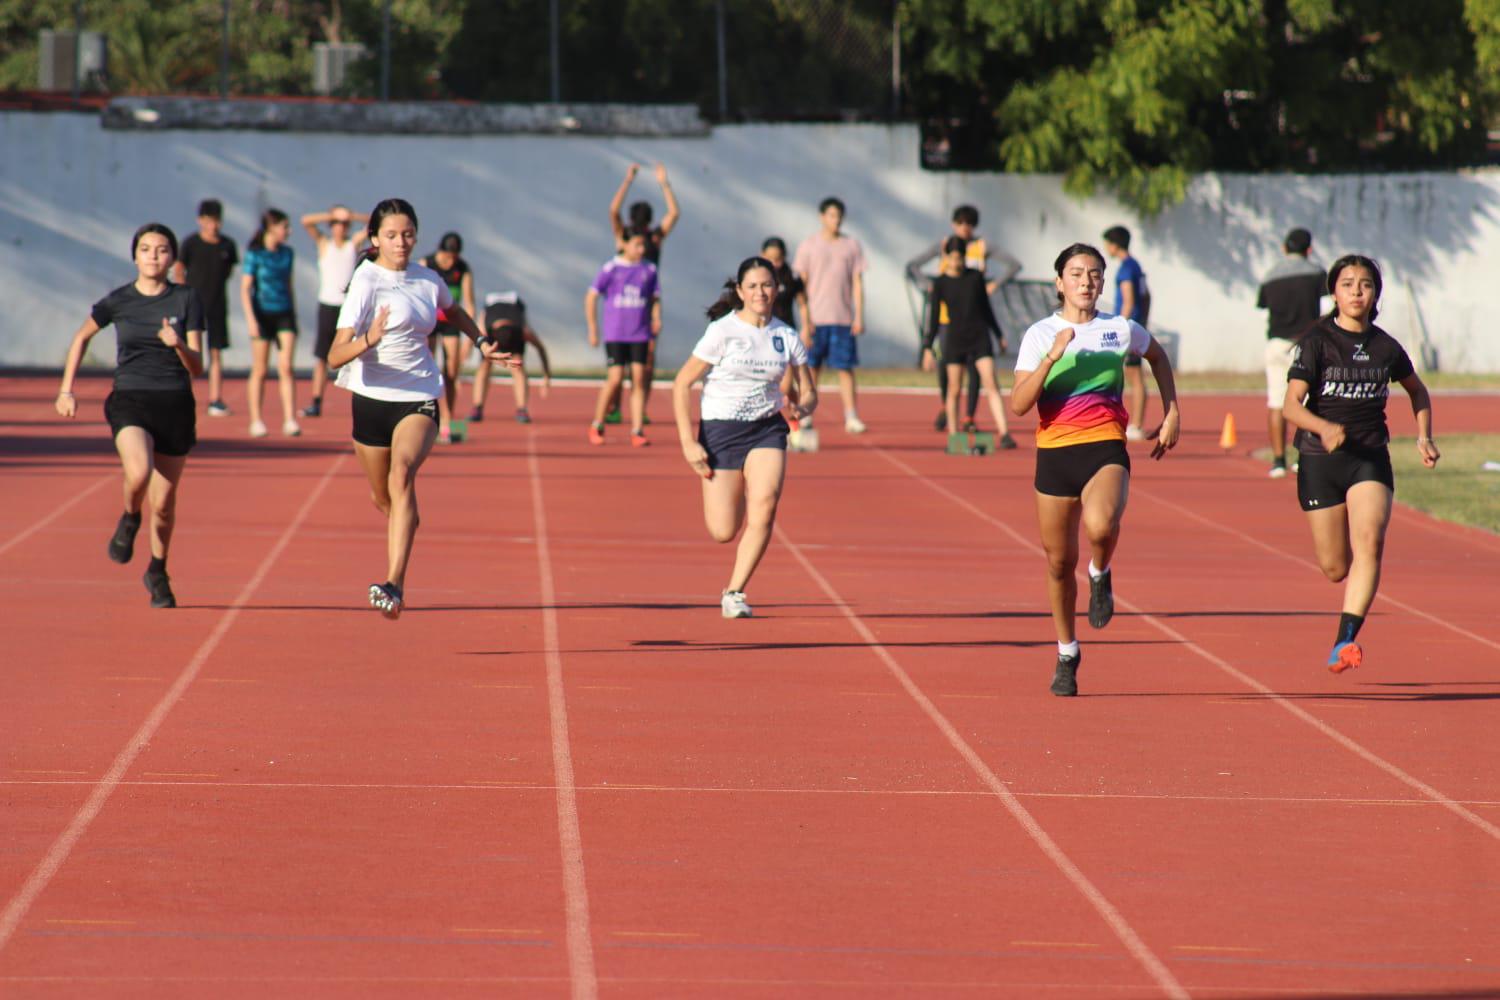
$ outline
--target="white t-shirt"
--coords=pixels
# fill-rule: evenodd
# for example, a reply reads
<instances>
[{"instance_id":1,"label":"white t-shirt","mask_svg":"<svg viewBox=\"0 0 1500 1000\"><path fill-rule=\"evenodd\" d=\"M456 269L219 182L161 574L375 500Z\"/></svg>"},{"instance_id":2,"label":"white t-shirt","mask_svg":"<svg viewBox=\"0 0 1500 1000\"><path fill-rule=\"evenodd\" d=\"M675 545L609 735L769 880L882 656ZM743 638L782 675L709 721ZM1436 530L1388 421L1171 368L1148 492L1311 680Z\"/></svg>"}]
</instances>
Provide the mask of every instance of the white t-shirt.
<instances>
[{"instance_id":1,"label":"white t-shirt","mask_svg":"<svg viewBox=\"0 0 1500 1000\"><path fill-rule=\"evenodd\" d=\"M705 378L701 404L701 419L751 421L766 418L778 412L785 401L779 385L789 366L807 364L806 351L795 330L773 317L764 328L751 325L732 312L710 324L692 352L694 356L713 366Z\"/></svg>"},{"instance_id":2,"label":"white t-shirt","mask_svg":"<svg viewBox=\"0 0 1500 1000\"><path fill-rule=\"evenodd\" d=\"M437 398L443 391L442 374L426 343L436 324L438 310L454 306L448 288L434 271L413 263L403 271L392 271L366 260L356 269L337 321L337 329L354 328L357 335L367 332L378 308L389 307L384 336L376 345L340 369L337 380L338 386L373 399L392 401L416 401Z\"/></svg>"},{"instance_id":3,"label":"white t-shirt","mask_svg":"<svg viewBox=\"0 0 1500 1000\"><path fill-rule=\"evenodd\" d=\"M1032 371L1037 369L1054 342L1058 332L1071 326L1075 332L1074 338L1065 349L1064 356L1082 351L1103 352L1143 356L1149 347L1151 338L1149 332L1137 322L1113 314L1096 313L1094 319L1084 325L1069 323L1057 312L1032 325L1025 333L1018 349L1015 371Z\"/></svg>"},{"instance_id":4,"label":"white t-shirt","mask_svg":"<svg viewBox=\"0 0 1500 1000\"><path fill-rule=\"evenodd\" d=\"M318 303L326 305L341 306L345 299L345 290L355 269L358 250L353 240L346 240L342 246L336 245L331 237L322 241L318 257L319 281Z\"/></svg>"}]
</instances>

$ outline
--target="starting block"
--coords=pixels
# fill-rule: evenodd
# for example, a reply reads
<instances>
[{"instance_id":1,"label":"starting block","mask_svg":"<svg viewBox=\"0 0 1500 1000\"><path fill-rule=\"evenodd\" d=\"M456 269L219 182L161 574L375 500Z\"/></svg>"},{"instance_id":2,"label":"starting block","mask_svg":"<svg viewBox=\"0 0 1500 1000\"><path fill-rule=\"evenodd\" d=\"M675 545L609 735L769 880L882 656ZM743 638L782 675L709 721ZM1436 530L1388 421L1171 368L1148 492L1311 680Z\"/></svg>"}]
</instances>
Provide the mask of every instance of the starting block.
<instances>
[{"instance_id":1,"label":"starting block","mask_svg":"<svg viewBox=\"0 0 1500 1000\"><path fill-rule=\"evenodd\" d=\"M995 437L992 433L979 431L949 433L945 452L950 455L981 456L992 454L996 451Z\"/></svg>"},{"instance_id":2,"label":"starting block","mask_svg":"<svg viewBox=\"0 0 1500 1000\"><path fill-rule=\"evenodd\" d=\"M788 452L815 453L819 451L819 443L818 430L813 427L800 427L789 431L787 443Z\"/></svg>"},{"instance_id":3,"label":"starting block","mask_svg":"<svg viewBox=\"0 0 1500 1000\"><path fill-rule=\"evenodd\" d=\"M454 444L467 440L467 425L468 421L455 419L450 421L450 439Z\"/></svg>"}]
</instances>

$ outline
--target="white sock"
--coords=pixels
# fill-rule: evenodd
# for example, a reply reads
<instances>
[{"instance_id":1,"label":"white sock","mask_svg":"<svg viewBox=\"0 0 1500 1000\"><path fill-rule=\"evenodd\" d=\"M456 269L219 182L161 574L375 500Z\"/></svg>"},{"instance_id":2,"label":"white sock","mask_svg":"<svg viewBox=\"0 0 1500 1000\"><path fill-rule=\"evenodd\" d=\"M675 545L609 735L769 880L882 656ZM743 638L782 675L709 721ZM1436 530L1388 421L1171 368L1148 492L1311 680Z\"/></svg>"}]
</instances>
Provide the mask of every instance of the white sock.
<instances>
[{"instance_id":1,"label":"white sock","mask_svg":"<svg viewBox=\"0 0 1500 1000\"><path fill-rule=\"evenodd\" d=\"M1101 569L1096 567L1091 559L1088 568L1088 574L1091 579L1096 579L1102 576L1108 571L1108 567Z\"/></svg>"},{"instance_id":2,"label":"white sock","mask_svg":"<svg viewBox=\"0 0 1500 1000\"><path fill-rule=\"evenodd\" d=\"M845 420L848 422L858 419L858 413L856 408L848 408L845 412Z\"/></svg>"},{"instance_id":3,"label":"white sock","mask_svg":"<svg viewBox=\"0 0 1500 1000\"><path fill-rule=\"evenodd\" d=\"M1076 640L1069 643L1058 642L1058 650L1060 656L1071 657L1078 656L1080 652L1080 644Z\"/></svg>"}]
</instances>

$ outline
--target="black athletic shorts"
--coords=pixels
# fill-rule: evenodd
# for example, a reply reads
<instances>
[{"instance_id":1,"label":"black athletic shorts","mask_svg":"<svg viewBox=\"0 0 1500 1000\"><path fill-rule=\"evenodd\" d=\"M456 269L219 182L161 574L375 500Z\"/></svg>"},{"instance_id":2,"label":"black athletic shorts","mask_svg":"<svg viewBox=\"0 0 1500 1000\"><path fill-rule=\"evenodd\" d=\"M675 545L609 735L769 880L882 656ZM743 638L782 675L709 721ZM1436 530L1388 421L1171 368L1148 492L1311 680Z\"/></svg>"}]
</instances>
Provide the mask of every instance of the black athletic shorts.
<instances>
[{"instance_id":1,"label":"black athletic shorts","mask_svg":"<svg viewBox=\"0 0 1500 1000\"><path fill-rule=\"evenodd\" d=\"M987 332L981 337L954 334L950 327L945 327L942 339L940 358L943 364L971 366L980 358L994 356L992 339Z\"/></svg>"},{"instance_id":2,"label":"black athletic shorts","mask_svg":"<svg viewBox=\"0 0 1500 1000\"><path fill-rule=\"evenodd\" d=\"M280 332L290 332L293 336L297 335L299 329L294 312L289 311L269 312L254 306L254 313L259 329L259 339L276 342Z\"/></svg>"},{"instance_id":3,"label":"black athletic shorts","mask_svg":"<svg viewBox=\"0 0 1500 1000\"><path fill-rule=\"evenodd\" d=\"M206 347L222 350L229 347L229 335L227 303L221 300L216 305L204 307L204 314L206 341Z\"/></svg>"},{"instance_id":4,"label":"black athletic shorts","mask_svg":"<svg viewBox=\"0 0 1500 1000\"><path fill-rule=\"evenodd\" d=\"M1124 440L1109 440L1054 448L1038 448L1034 484L1036 491L1045 495L1068 498L1080 498L1084 488L1097 472L1109 465L1121 465L1128 473L1132 467Z\"/></svg>"},{"instance_id":5,"label":"black athletic shorts","mask_svg":"<svg viewBox=\"0 0 1500 1000\"><path fill-rule=\"evenodd\" d=\"M490 331L488 336L498 351L518 356L524 356L526 344L524 327L509 324Z\"/></svg>"},{"instance_id":6,"label":"black athletic shorts","mask_svg":"<svg viewBox=\"0 0 1500 1000\"><path fill-rule=\"evenodd\" d=\"M756 420L704 420L700 422L698 441L708 453L708 464L711 469L741 470L750 451L763 448L786 451L789 428L787 423L780 413Z\"/></svg>"},{"instance_id":7,"label":"black athletic shorts","mask_svg":"<svg viewBox=\"0 0 1500 1000\"><path fill-rule=\"evenodd\" d=\"M609 366L622 366L632 364L649 364L651 341L642 341L640 342L605 342L605 348Z\"/></svg>"},{"instance_id":8,"label":"black athletic shorts","mask_svg":"<svg viewBox=\"0 0 1500 1000\"><path fill-rule=\"evenodd\" d=\"M408 416L419 414L430 419L434 424L438 423L438 404L436 399L399 401L389 401L376 399L355 393L352 402L353 426L352 437L355 442L372 447L391 448L394 432L398 424Z\"/></svg>"},{"instance_id":9,"label":"black athletic shorts","mask_svg":"<svg viewBox=\"0 0 1500 1000\"><path fill-rule=\"evenodd\" d=\"M186 456L196 444L196 407L193 393L189 390L127 390L115 389L106 399L104 409L113 437L126 427L140 427L152 437L154 452L169 456Z\"/></svg>"},{"instance_id":10,"label":"black athletic shorts","mask_svg":"<svg viewBox=\"0 0 1500 1000\"><path fill-rule=\"evenodd\" d=\"M314 346L314 356L319 360L326 362L332 345L336 335L337 321L341 311L341 306L318 303L316 342Z\"/></svg>"},{"instance_id":11,"label":"black athletic shorts","mask_svg":"<svg viewBox=\"0 0 1500 1000\"><path fill-rule=\"evenodd\" d=\"M1347 492L1354 484L1367 481L1377 481L1394 491L1394 476L1388 449L1356 451L1342 449L1332 454L1301 454L1298 461L1297 480L1299 501L1304 511L1317 510L1344 504Z\"/></svg>"}]
</instances>

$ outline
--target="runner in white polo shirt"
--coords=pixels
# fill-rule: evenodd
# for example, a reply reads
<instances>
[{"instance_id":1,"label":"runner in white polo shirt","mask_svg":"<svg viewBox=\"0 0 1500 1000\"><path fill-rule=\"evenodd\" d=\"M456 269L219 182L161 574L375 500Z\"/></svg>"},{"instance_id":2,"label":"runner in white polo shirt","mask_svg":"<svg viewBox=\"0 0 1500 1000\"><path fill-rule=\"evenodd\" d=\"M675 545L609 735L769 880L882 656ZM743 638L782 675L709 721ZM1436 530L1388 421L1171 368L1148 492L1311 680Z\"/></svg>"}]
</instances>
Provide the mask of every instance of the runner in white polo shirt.
<instances>
[{"instance_id":1,"label":"runner in white polo shirt","mask_svg":"<svg viewBox=\"0 0 1500 1000\"><path fill-rule=\"evenodd\" d=\"M752 617L744 592L769 543L785 475L788 423L782 411L799 420L816 410L817 392L803 345L794 329L772 315L777 289L774 265L759 255L743 261L721 297L706 311L712 321L674 381L674 412L685 459L702 481L705 521L713 540L727 544L741 534L731 578L720 599L724 618ZM699 429L695 436L690 409L691 386L704 378ZM789 375L797 380L798 404L788 404L782 386Z\"/></svg>"}]
</instances>

